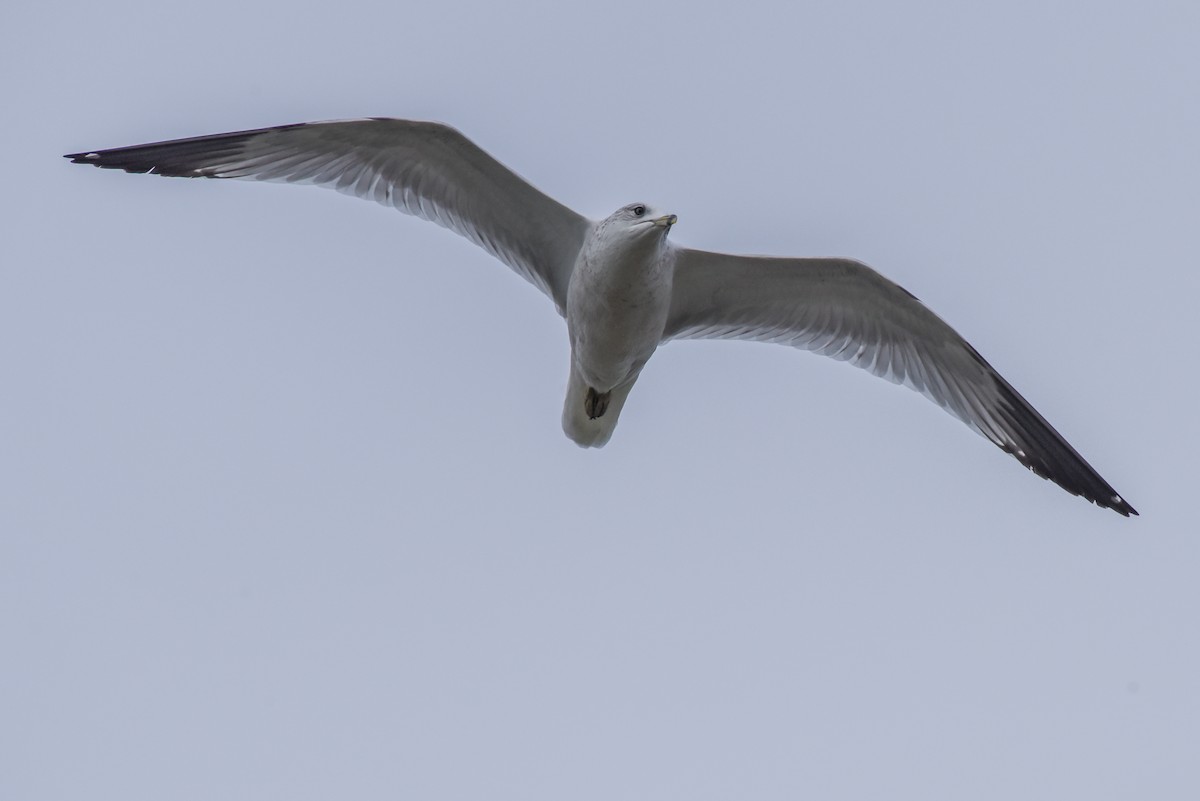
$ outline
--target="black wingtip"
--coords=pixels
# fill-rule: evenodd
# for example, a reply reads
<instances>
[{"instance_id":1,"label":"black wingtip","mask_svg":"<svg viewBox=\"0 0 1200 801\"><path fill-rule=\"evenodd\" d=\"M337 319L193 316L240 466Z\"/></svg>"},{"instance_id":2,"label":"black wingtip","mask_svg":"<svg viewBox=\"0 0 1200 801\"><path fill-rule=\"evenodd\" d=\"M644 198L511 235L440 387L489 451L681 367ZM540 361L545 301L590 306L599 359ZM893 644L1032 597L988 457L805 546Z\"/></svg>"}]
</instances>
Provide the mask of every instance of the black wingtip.
<instances>
[{"instance_id":1,"label":"black wingtip","mask_svg":"<svg viewBox=\"0 0 1200 801\"><path fill-rule=\"evenodd\" d=\"M1114 495L1112 499L1112 503L1105 508L1109 508L1126 517L1135 516L1140 516L1139 512L1119 496Z\"/></svg>"},{"instance_id":2,"label":"black wingtip","mask_svg":"<svg viewBox=\"0 0 1200 801\"><path fill-rule=\"evenodd\" d=\"M84 164L102 168L119 169L132 173L145 173L155 171L154 165L147 165L129 161L109 158L113 154L120 151L87 151L85 152L63 155L74 164Z\"/></svg>"},{"instance_id":3,"label":"black wingtip","mask_svg":"<svg viewBox=\"0 0 1200 801\"><path fill-rule=\"evenodd\" d=\"M1100 507L1110 509L1125 517L1139 516L1138 512L1120 496L1010 384L993 371L993 377L1000 394L999 412L1008 421L1010 430L1015 437L1014 445L1003 448L1035 474L1053 482L1072 494L1083 498Z\"/></svg>"},{"instance_id":4,"label":"black wingtip","mask_svg":"<svg viewBox=\"0 0 1200 801\"><path fill-rule=\"evenodd\" d=\"M221 177L215 173L215 167L237 160L248 142L263 134L297 126L281 126L280 128L226 133L116 148L87 151L65 155L72 163L87 164L102 168L122 170L131 173L153 173L159 175L179 177Z\"/></svg>"}]
</instances>

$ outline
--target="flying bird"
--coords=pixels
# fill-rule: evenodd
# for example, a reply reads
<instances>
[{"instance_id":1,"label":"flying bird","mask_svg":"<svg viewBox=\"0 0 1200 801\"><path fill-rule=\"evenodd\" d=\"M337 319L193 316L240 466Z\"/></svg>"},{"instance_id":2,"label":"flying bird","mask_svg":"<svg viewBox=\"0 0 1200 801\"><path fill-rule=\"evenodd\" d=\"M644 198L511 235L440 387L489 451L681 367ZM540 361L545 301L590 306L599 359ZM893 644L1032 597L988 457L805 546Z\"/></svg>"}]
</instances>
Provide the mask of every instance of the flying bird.
<instances>
[{"instance_id":1,"label":"flying bird","mask_svg":"<svg viewBox=\"0 0 1200 801\"><path fill-rule=\"evenodd\" d=\"M1072 493L1125 516L1138 514L969 343L910 293L859 261L842 258L783 258L724 254L678 247L667 240L677 217L642 202L629 203L600 221L587 218L540 192L453 128L439 123L380 118L295 124L66 155L74 163L166 176L245 179L313 184L374 201L449 228L488 251L546 294L566 320L572 359L561 423L567 436L582 447L601 447L609 441L635 381L658 346L673 339L718 338L770 342L821 353L918 391L1041 476Z\"/></svg>"}]
</instances>

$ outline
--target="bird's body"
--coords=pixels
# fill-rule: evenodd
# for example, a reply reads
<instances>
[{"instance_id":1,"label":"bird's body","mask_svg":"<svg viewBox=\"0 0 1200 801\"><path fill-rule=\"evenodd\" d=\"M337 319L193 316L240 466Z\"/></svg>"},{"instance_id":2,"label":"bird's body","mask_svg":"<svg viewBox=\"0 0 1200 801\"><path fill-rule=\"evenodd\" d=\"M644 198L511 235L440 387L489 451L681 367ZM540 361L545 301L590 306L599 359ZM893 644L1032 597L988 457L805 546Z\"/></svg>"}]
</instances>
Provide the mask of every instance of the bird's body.
<instances>
[{"instance_id":1,"label":"bird's body","mask_svg":"<svg viewBox=\"0 0 1200 801\"><path fill-rule=\"evenodd\" d=\"M575 265L567 293L566 318L571 349L571 369L563 416L564 432L581 446L603 446L613 433L623 403L641 371L662 340L671 301L672 254L665 241L670 218L652 216L642 204L634 204L596 226L583 247ZM586 402L589 391L606 399L602 415ZM582 408L574 399L582 394L585 400Z\"/></svg>"},{"instance_id":2,"label":"bird's body","mask_svg":"<svg viewBox=\"0 0 1200 801\"><path fill-rule=\"evenodd\" d=\"M635 202L598 221L585 218L536 190L453 129L441 124L388 119L370 119L285 126L68 155L76 163L173 176L253 179L317 184L375 201L448 227L482 246L548 295L567 322L572 355L562 421L565 433L582 447L607 444L638 375L661 343L678 338L738 338L779 343L829 355L921 392L1034 471L1072 493L1127 516L1138 513L959 335L909 293L857 261L835 258L775 258L738 256L674 247L667 236L676 219Z\"/></svg>"}]
</instances>

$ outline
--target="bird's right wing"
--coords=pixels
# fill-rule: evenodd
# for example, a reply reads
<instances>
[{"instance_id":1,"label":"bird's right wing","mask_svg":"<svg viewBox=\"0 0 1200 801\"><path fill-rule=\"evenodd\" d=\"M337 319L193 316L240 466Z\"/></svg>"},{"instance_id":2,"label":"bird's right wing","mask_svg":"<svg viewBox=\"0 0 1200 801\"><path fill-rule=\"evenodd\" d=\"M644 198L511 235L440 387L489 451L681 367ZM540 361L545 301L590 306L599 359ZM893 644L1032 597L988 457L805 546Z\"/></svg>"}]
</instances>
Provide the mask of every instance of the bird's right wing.
<instances>
[{"instance_id":1,"label":"bird's right wing","mask_svg":"<svg viewBox=\"0 0 1200 801\"><path fill-rule=\"evenodd\" d=\"M1052 480L1067 491L1126 516L1137 513L967 341L908 292L860 262L834 258L823 259L746 257L677 248L672 301L664 338L730 338L778 343L827 355L919 391L1014 457L1039 476Z\"/></svg>"},{"instance_id":2,"label":"bird's right wing","mask_svg":"<svg viewBox=\"0 0 1200 801\"><path fill-rule=\"evenodd\" d=\"M313 184L378 202L454 230L487 250L546 293L563 313L567 288L574 262L593 223L534 188L454 129L441 124L393 119L366 119L290 125L67 155L72 162L135 172L187 177L234 178Z\"/></svg>"}]
</instances>

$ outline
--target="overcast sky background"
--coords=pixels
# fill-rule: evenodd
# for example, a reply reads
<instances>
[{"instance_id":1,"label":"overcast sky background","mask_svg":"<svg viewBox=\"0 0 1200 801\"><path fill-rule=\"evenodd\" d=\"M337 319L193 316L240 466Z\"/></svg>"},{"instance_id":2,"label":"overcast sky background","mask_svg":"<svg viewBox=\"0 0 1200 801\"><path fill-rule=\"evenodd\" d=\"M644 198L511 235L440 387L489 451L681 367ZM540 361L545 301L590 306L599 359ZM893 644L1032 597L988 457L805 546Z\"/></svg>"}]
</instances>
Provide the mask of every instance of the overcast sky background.
<instances>
[{"instance_id":1,"label":"overcast sky background","mask_svg":"<svg viewBox=\"0 0 1200 801\"><path fill-rule=\"evenodd\" d=\"M109 3L7 3L0 13L0 71L4 98L0 321L0 637L0 796L6 800L211 799L1194 799L1200 791L1196 369L1200 178L1200 8L1194 2L673 4L212 2L184 8L119 0ZM1128 521L1044 482L917 394L811 354L749 343L672 343L653 357L605 450L581 451L559 429L568 353L565 327L546 298L463 238L382 207L313 188L131 176L68 165L61 153L278 124L370 114L448 121L553 197L594 218L639 199L680 215L674 242L720 251L860 257L917 295L965 335L1143 515Z\"/></svg>"}]
</instances>

